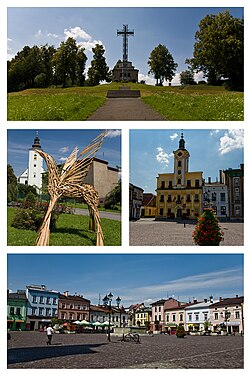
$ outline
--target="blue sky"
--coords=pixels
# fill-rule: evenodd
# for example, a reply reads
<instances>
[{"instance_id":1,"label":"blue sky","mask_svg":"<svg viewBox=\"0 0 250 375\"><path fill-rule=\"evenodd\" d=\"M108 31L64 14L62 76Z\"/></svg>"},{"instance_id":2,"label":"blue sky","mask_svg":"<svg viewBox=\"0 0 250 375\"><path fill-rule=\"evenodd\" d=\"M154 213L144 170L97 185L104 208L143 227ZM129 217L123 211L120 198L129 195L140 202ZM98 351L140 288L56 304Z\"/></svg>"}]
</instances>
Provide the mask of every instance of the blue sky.
<instances>
[{"instance_id":1,"label":"blue sky","mask_svg":"<svg viewBox=\"0 0 250 375\"><path fill-rule=\"evenodd\" d=\"M21 129L23 130L8 130L8 163L13 167L15 175L18 176L28 167L28 154L36 135L37 130L40 139L40 143L43 150L53 156L58 163L63 163L77 145L81 152L95 137L103 131L103 130L39 130L40 129L33 130ZM121 130L109 130L99 151L97 152L96 157L108 161L111 167L121 166ZM44 166L46 170L45 163Z\"/></svg>"},{"instance_id":2,"label":"blue sky","mask_svg":"<svg viewBox=\"0 0 250 375\"><path fill-rule=\"evenodd\" d=\"M102 298L111 291L115 299L118 295L122 300L122 304L126 307L133 303L143 302L149 304L161 298L166 298L172 296L183 301L195 298L201 300L211 295L215 298L222 297L233 297L237 294L243 296L243 254L124 254L91 254L8 254L8 289L12 290L23 289L30 283L39 285L44 284L49 288L61 292L68 290L71 294L82 294L94 304L98 303L99 293Z\"/></svg>"},{"instance_id":3,"label":"blue sky","mask_svg":"<svg viewBox=\"0 0 250 375\"><path fill-rule=\"evenodd\" d=\"M129 178L131 183L144 189L145 194L147 192L155 193L156 185L156 178L159 173L173 173L174 169L173 160L173 151L178 149L182 130L176 129L172 130L130 130L130 174ZM219 170L231 168L239 168L240 164L244 162L244 131L241 129L236 130L216 129L211 130L184 130L183 132L186 143L185 146L190 153L189 172L202 171L206 182L210 176L214 182L219 175Z\"/></svg>"},{"instance_id":4,"label":"blue sky","mask_svg":"<svg viewBox=\"0 0 250 375\"><path fill-rule=\"evenodd\" d=\"M224 8L193 7L165 8L156 7L152 8L131 7L123 8L106 7L102 8L98 7L94 8L87 7L83 8L37 7L26 7L20 8L8 7L8 59L12 57L26 45L43 45L47 43L56 47L69 36L75 37L78 43L86 48L88 57L87 68L92 58L91 48L98 42L103 44L106 51L105 55L108 66L113 68L118 59L122 58L122 38L116 35L117 29L121 29L123 24L128 24L130 29L134 29L135 37L129 37L129 59L139 71L139 79L145 79L147 83L154 84L154 78L147 75L149 68L147 62L151 51L160 43L166 45L178 64L177 73L187 69L185 58L192 58L195 33L198 29L198 25L201 19L208 14L217 14L224 10L229 10L234 17L241 18L243 14L243 8L232 7ZM178 73L173 84L178 82ZM197 80L202 79L202 75L198 74Z\"/></svg>"}]
</instances>

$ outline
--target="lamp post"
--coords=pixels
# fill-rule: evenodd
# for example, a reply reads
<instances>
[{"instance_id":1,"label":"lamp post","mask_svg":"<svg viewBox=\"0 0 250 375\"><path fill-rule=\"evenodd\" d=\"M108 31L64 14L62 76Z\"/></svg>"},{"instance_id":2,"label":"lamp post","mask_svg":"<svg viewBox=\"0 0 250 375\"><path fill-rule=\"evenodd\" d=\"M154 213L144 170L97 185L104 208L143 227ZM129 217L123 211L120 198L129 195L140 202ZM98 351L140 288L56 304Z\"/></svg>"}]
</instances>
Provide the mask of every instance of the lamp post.
<instances>
[{"instance_id":1,"label":"lamp post","mask_svg":"<svg viewBox=\"0 0 250 375\"><path fill-rule=\"evenodd\" d=\"M108 339L109 343L111 341L110 336L110 331L111 317L112 307L111 307L113 295L110 291L109 295L106 295L103 299L104 305L107 306L108 306L108 323L109 321L108 328Z\"/></svg>"},{"instance_id":2,"label":"lamp post","mask_svg":"<svg viewBox=\"0 0 250 375\"><path fill-rule=\"evenodd\" d=\"M231 315L230 311L225 311L225 319L227 332L228 334L228 327L227 323L229 320Z\"/></svg>"},{"instance_id":3,"label":"lamp post","mask_svg":"<svg viewBox=\"0 0 250 375\"><path fill-rule=\"evenodd\" d=\"M118 310L119 308L120 322L120 328L121 326L121 311L120 306L121 298L118 296L116 299Z\"/></svg>"}]
</instances>

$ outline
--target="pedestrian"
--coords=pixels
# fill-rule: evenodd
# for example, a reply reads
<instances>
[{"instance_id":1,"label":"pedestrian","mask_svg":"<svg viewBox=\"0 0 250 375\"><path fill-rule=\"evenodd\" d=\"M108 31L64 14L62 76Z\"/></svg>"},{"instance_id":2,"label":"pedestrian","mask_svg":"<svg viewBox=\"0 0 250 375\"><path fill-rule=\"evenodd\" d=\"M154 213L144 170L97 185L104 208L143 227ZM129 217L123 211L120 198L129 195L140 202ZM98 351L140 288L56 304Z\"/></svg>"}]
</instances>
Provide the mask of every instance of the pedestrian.
<instances>
[{"instance_id":1,"label":"pedestrian","mask_svg":"<svg viewBox=\"0 0 250 375\"><path fill-rule=\"evenodd\" d=\"M53 327L52 329L51 325L50 325L46 328L47 340L48 338L47 345L51 345L52 336L53 332Z\"/></svg>"}]
</instances>

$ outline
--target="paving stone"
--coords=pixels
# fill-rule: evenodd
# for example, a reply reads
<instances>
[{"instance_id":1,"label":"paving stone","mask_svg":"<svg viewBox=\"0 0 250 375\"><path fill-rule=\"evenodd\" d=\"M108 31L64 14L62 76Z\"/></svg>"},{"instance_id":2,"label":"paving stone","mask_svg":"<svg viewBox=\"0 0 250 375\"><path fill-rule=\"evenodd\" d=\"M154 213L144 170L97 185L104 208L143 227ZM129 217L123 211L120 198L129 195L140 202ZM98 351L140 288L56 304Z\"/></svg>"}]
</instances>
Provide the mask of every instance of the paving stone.
<instances>
[{"instance_id":1,"label":"paving stone","mask_svg":"<svg viewBox=\"0 0 250 375\"><path fill-rule=\"evenodd\" d=\"M54 334L51 346L46 346L46 333L32 332L11 332L11 338L8 342L8 368L57 369L86 369L96 368L100 369L111 368L125 368L178 369L183 368L216 369L229 369L244 368L243 349L244 338L240 336L187 336L183 339L167 335L141 336L141 343L137 344L133 342L122 342L120 337L112 336L109 344L106 334Z\"/></svg>"}]
</instances>

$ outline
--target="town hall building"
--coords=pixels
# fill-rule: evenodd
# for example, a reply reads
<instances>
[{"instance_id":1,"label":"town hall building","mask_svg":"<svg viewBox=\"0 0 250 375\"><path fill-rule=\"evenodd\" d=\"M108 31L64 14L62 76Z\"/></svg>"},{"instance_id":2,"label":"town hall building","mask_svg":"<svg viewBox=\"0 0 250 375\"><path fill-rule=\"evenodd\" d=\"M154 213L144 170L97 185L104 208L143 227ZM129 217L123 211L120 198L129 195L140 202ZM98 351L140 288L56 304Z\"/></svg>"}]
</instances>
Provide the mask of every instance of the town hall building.
<instances>
[{"instance_id":1,"label":"town hall building","mask_svg":"<svg viewBox=\"0 0 250 375\"><path fill-rule=\"evenodd\" d=\"M182 132L179 144L179 148L175 151L173 151L174 157L174 173L169 173L159 174L157 178L157 186L156 193L157 191L156 206L156 220L172 219L177 218L197 219L202 213L202 190L203 180L202 176L203 172L199 171L195 172L189 172L189 161L190 155L188 151L185 147L185 142Z\"/></svg>"}]
</instances>

